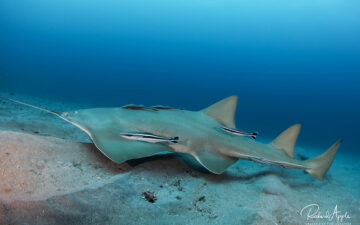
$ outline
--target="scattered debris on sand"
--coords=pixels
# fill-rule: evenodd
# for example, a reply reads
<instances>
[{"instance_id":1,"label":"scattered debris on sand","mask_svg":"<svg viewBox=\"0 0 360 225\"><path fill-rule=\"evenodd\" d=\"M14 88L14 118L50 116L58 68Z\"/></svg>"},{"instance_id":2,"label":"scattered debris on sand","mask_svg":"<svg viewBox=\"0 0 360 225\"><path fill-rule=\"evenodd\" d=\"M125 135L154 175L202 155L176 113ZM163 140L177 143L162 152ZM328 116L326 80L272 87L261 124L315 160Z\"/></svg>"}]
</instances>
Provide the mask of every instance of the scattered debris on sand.
<instances>
[{"instance_id":1,"label":"scattered debris on sand","mask_svg":"<svg viewBox=\"0 0 360 225\"><path fill-rule=\"evenodd\" d=\"M202 196L198 199L198 201L203 202L205 202L205 196L204 195Z\"/></svg>"},{"instance_id":2,"label":"scattered debris on sand","mask_svg":"<svg viewBox=\"0 0 360 225\"><path fill-rule=\"evenodd\" d=\"M146 191L141 194L147 201L151 203L156 203L154 202L158 199L157 198L154 192L148 191Z\"/></svg>"}]
</instances>

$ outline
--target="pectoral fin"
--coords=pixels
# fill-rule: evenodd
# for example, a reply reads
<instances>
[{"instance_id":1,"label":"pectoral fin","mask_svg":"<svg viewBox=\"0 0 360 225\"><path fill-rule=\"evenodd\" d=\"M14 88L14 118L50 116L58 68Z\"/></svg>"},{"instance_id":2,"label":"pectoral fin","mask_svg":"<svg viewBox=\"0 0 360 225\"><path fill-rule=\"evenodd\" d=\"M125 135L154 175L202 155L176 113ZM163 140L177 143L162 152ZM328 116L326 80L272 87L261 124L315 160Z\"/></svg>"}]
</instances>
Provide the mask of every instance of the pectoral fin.
<instances>
[{"instance_id":1,"label":"pectoral fin","mask_svg":"<svg viewBox=\"0 0 360 225\"><path fill-rule=\"evenodd\" d=\"M149 143L136 141L125 139L119 136L117 131L108 131L98 130L90 132L91 134L91 138L98 149L109 158L113 161L117 163L121 163L131 159L134 159L151 156L163 152L170 152L171 150L168 146L160 144Z\"/></svg>"},{"instance_id":2,"label":"pectoral fin","mask_svg":"<svg viewBox=\"0 0 360 225\"><path fill-rule=\"evenodd\" d=\"M225 156L220 153L206 149L204 149L192 154L197 160L203 166L212 173L219 174L223 173L226 169L238 161L238 158L236 158Z\"/></svg>"}]
</instances>

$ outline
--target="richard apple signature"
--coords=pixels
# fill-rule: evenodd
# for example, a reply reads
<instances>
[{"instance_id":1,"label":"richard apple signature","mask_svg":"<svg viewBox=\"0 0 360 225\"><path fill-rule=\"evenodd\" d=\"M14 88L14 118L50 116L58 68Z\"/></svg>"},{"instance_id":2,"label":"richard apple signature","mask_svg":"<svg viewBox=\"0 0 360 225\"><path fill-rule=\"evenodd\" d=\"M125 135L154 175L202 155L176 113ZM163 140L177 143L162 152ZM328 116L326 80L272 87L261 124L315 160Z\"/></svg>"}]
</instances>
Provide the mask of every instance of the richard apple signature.
<instances>
[{"instance_id":1,"label":"richard apple signature","mask_svg":"<svg viewBox=\"0 0 360 225\"><path fill-rule=\"evenodd\" d=\"M300 211L300 214L301 216L306 215L307 219L307 220L312 219L326 219L329 221L333 221L335 218L337 222L344 222L344 220L349 219L350 219L350 215L345 211L346 212L342 212L338 210L338 206L336 204L332 211L328 210L324 213L320 210L320 206L317 204L310 204L306 206Z\"/></svg>"}]
</instances>

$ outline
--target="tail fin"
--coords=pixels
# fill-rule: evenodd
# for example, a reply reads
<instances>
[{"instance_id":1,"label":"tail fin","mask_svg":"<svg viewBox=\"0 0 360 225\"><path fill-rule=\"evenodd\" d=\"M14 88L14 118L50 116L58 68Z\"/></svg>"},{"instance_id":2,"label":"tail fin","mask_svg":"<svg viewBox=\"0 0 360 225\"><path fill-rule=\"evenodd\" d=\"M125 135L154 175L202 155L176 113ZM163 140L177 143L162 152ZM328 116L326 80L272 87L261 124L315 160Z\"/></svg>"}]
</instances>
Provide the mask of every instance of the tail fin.
<instances>
[{"instance_id":1,"label":"tail fin","mask_svg":"<svg viewBox=\"0 0 360 225\"><path fill-rule=\"evenodd\" d=\"M315 158L311 159L305 161L309 168L309 169L304 170L319 180L322 180L329 169L339 148L342 141L341 139L334 144L325 152L321 155Z\"/></svg>"}]
</instances>

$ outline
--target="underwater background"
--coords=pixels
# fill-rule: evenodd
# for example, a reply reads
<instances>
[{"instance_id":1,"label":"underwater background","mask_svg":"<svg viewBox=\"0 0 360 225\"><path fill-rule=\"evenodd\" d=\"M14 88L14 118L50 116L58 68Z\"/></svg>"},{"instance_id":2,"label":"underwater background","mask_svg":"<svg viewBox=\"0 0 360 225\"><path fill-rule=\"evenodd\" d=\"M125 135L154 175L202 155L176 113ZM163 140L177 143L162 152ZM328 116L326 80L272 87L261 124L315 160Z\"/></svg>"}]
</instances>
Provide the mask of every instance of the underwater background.
<instances>
[{"instance_id":1,"label":"underwater background","mask_svg":"<svg viewBox=\"0 0 360 225\"><path fill-rule=\"evenodd\" d=\"M326 149L339 138L343 138L342 151L357 153L360 122L360 12L360 1L338 1L334 0L300 1L260 0L252 1L178 0L170 1L158 0L90 1L0 0L0 91L41 96L75 102L84 102L95 107L113 107L131 103L149 105L168 105L193 110L199 110L230 95L239 95L239 102L237 116L237 127L249 131L260 131L259 138L272 139L292 124L303 123L303 131L299 140L300 145Z\"/></svg>"}]
</instances>

